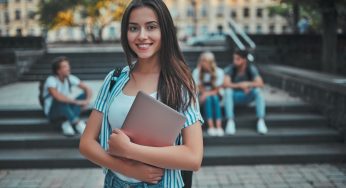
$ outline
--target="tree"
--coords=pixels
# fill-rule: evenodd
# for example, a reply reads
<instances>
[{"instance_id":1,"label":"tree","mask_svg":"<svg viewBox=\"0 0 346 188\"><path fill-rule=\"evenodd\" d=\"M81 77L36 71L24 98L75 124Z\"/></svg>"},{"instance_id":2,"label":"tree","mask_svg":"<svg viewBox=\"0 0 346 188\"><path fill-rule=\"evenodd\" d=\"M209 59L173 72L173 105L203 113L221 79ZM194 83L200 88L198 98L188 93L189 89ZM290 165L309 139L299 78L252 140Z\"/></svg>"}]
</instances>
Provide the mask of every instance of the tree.
<instances>
[{"instance_id":1,"label":"tree","mask_svg":"<svg viewBox=\"0 0 346 188\"><path fill-rule=\"evenodd\" d=\"M128 0L41 0L38 13L40 16L40 22L46 30L58 29L62 27L79 27L84 34L85 40L90 36L93 42L102 42L102 37L103 29L113 21L119 21L127 4Z\"/></svg>"},{"instance_id":2,"label":"tree","mask_svg":"<svg viewBox=\"0 0 346 188\"><path fill-rule=\"evenodd\" d=\"M300 9L305 15L311 18L310 21L315 21L319 22L312 25L315 29L319 30L318 32L322 34L322 55L321 59L322 63L321 67L322 71L333 73L337 73L338 68L337 59L337 35L338 25L345 25L345 20L339 19L346 16L346 0L282 0L279 2L290 5L286 9L281 9L281 13L285 13L289 12L288 8L294 4L299 4L299 6L304 8ZM280 14L277 7L273 7L271 12Z\"/></svg>"}]
</instances>

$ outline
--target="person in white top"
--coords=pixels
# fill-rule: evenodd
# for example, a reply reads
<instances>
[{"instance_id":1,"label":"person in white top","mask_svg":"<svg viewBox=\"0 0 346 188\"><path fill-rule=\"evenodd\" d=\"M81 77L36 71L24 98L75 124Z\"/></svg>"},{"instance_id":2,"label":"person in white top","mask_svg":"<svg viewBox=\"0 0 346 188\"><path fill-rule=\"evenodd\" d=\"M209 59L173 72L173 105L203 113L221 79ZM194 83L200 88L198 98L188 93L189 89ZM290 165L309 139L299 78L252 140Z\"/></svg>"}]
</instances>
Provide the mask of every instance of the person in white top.
<instances>
[{"instance_id":1,"label":"person in white top","mask_svg":"<svg viewBox=\"0 0 346 188\"><path fill-rule=\"evenodd\" d=\"M72 136L76 134L76 130L80 134L82 134L85 128L86 124L80 119L80 115L81 111L87 108L91 98L92 94L91 89L83 82L77 77L71 74L69 62L68 58L62 56L57 58L53 59L52 64L52 69L53 75L51 75L46 79L43 90L44 104L43 106L45 115L49 118L51 122L61 119L65 119L61 126L63 134L67 136ZM74 99L71 95L71 88L75 86L81 88L84 92Z\"/></svg>"},{"instance_id":2,"label":"person in white top","mask_svg":"<svg viewBox=\"0 0 346 188\"><path fill-rule=\"evenodd\" d=\"M79 147L81 154L94 163L104 167L105 176L104 187L111 188L127 187L168 188L183 188L185 183L181 174L181 170L190 171L197 171L201 166L203 155L203 136L201 127L203 120L200 114L196 88L191 73L180 49L176 34L176 29L168 8L162 0L132 0L124 11L121 23L121 40L128 66L124 67L119 76L113 78L113 70L107 75L96 99L85 130L81 138ZM139 91L150 94L158 100L185 116L186 120L173 146L155 147L136 144L120 129L111 130L110 125L121 125L123 120L127 115L128 106ZM114 87L110 87L110 83L114 83Z\"/></svg>"},{"instance_id":3,"label":"person in white top","mask_svg":"<svg viewBox=\"0 0 346 188\"><path fill-rule=\"evenodd\" d=\"M208 129L207 133L211 136L223 136L224 132L222 126L222 116L220 104L219 89L223 86L224 74L223 70L217 66L213 52L205 52L200 55L199 62L196 69L193 72L193 77L195 82L199 89L199 100L201 104L203 104L205 117L208 123ZM214 127L214 119L216 125Z\"/></svg>"}]
</instances>

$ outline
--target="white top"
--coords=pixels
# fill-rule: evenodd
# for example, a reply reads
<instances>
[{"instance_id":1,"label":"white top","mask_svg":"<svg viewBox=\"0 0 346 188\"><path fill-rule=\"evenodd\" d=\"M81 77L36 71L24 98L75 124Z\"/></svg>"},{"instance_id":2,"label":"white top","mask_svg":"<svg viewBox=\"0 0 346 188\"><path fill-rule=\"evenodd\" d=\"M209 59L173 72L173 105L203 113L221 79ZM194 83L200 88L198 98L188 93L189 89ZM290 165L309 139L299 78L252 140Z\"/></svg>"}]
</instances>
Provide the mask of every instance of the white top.
<instances>
[{"instance_id":1,"label":"white top","mask_svg":"<svg viewBox=\"0 0 346 188\"><path fill-rule=\"evenodd\" d=\"M126 84L130 79L130 67L126 65L123 69L119 77L117 78L114 77L114 70L110 71L107 75L100 89L94 104L93 108L103 114L102 123L100 132L99 137L99 141L102 148L106 151L109 149L108 141L110 136L109 128L110 126L108 121L109 111L110 106L116 96L117 97L121 92ZM184 124L183 129L192 125L199 121L203 125L204 121L200 113L198 99L195 103L191 102L187 109L181 109L179 112L183 114L186 118L186 122ZM164 175L162 179L164 185L161 187L170 188L183 188L184 184L181 174L181 171L178 169L165 169ZM182 145L183 141L182 134L179 134L176 140L176 145ZM112 90L113 91L109 91L109 87L111 80L115 80L116 82ZM104 167L103 168L105 175L109 169ZM193 93L192 95L197 98L197 93ZM183 99L185 103L188 98L185 97Z\"/></svg>"},{"instance_id":2,"label":"white top","mask_svg":"<svg viewBox=\"0 0 346 188\"><path fill-rule=\"evenodd\" d=\"M108 119L109 123L113 129L116 128L121 128L130 109L134 101L135 97L136 96L131 96L125 95L122 90L117 97L116 96L110 106L108 114ZM120 179L131 183L135 183L140 182L139 180L125 176L117 172L113 171L113 173L117 175ZM155 99L156 97L157 92L155 92L149 95Z\"/></svg>"},{"instance_id":3,"label":"white top","mask_svg":"<svg viewBox=\"0 0 346 188\"><path fill-rule=\"evenodd\" d=\"M68 97L71 97L70 88L71 87L76 86L78 86L80 83L81 82L79 78L73 75L69 75L68 79L69 78L71 86L70 87L67 79L66 77L64 80L64 82L60 81L58 77L54 75L55 76L51 75L53 76L49 76L45 82L43 90L43 96L45 97L44 104L44 111L45 115L48 115L53 101L53 97L49 94L48 88L54 88L60 93Z\"/></svg>"},{"instance_id":4,"label":"white top","mask_svg":"<svg viewBox=\"0 0 346 188\"><path fill-rule=\"evenodd\" d=\"M221 86L223 85L224 77L224 72L221 68L217 67L216 70L216 75L215 86ZM192 75L197 87L200 83L201 85L199 75L200 73L198 69L197 68L193 70ZM204 74L203 82L205 83L210 82L211 79L211 75L209 73L205 73L207 74ZM206 90L210 90L212 88L208 86L205 87Z\"/></svg>"}]
</instances>

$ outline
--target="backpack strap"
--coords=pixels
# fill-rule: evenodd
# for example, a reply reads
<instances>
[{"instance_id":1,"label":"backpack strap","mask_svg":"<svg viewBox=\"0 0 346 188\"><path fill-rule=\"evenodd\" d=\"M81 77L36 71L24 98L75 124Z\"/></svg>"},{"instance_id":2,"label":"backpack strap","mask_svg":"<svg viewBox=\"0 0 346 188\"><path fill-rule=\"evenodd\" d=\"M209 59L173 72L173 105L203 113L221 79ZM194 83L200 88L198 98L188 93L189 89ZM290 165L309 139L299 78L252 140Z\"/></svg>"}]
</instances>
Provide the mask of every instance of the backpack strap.
<instances>
[{"instance_id":1,"label":"backpack strap","mask_svg":"<svg viewBox=\"0 0 346 188\"><path fill-rule=\"evenodd\" d=\"M246 68L245 73L250 80L252 81L253 79L253 74L252 76L251 68L252 64L250 63L248 63ZM231 76L232 83L234 81L237 73L237 69L234 65L232 68L233 70Z\"/></svg>"},{"instance_id":2,"label":"backpack strap","mask_svg":"<svg viewBox=\"0 0 346 188\"><path fill-rule=\"evenodd\" d=\"M116 80L120 75L122 71L122 69L123 68L119 67L115 69L112 76L109 89L109 91L110 93L112 89L116 83Z\"/></svg>"}]
</instances>

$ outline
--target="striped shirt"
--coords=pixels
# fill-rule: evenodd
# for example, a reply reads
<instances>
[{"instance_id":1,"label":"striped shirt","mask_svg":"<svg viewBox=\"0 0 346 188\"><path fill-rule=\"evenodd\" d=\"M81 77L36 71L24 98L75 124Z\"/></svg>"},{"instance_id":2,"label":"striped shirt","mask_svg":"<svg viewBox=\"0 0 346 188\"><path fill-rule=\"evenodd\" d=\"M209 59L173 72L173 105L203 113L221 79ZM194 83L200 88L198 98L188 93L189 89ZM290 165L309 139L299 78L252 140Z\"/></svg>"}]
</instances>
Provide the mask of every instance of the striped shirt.
<instances>
[{"instance_id":1,"label":"striped shirt","mask_svg":"<svg viewBox=\"0 0 346 188\"><path fill-rule=\"evenodd\" d=\"M103 115L102 125L99 137L100 145L106 150L108 150L108 141L111 131L110 126L107 121L109 108L113 101L116 96L118 96L123 89L125 85L130 79L130 69L127 65L122 71L118 78L112 78L114 70L108 73L99 92L94 105L94 109L100 111ZM184 186L184 184L181 175L181 171L174 169L165 169L165 171L163 179L164 183L164 187L171 188L179 188ZM203 119L200 113L198 101L195 103L191 103L191 104L186 111L181 112L187 119L185 123L183 129L199 121L203 124ZM176 140L176 145L181 145L183 142L182 137L180 133ZM115 79L116 83L110 92L109 90L110 84L111 79ZM104 168L105 174L109 169Z\"/></svg>"}]
</instances>

